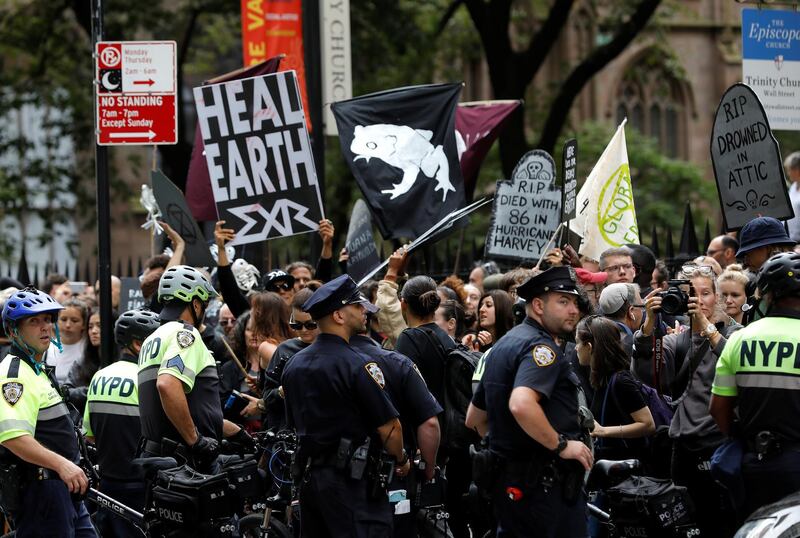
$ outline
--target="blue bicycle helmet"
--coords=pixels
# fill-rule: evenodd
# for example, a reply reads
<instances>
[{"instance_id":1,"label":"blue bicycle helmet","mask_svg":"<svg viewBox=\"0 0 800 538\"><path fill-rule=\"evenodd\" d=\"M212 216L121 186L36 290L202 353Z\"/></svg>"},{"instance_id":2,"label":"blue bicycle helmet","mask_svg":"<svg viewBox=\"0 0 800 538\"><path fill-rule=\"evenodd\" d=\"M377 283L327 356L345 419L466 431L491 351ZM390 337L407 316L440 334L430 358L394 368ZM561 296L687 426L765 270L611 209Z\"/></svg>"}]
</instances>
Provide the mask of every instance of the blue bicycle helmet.
<instances>
[{"instance_id":1,"label":"blue bicycle helmet","mask_svg":"<svg viewBox=\"0 0 800 538\"><path fill-rule=\"evenodd\" d=\"M28 287L11 295L7 300L3 308L2 315L2 320L4 323L15 322L21 319L43 313L50 313L54 314L59 311L65 308L48 295L41 291L31 287Z\"/></svg>"}]
</instances>

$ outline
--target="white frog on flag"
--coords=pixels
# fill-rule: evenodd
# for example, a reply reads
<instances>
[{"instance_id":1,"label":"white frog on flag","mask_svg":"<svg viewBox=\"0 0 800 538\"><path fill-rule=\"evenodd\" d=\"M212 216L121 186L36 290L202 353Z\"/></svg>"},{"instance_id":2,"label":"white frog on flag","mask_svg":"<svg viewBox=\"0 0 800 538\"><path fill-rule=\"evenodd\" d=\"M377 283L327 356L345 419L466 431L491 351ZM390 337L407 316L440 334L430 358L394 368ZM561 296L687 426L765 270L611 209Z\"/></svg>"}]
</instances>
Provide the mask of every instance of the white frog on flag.
<instances>
[{"instance_id":1,"label":"white frog on flag","mask_svg":"<svg viewBox=\"0 0 800 538\"><path fill-rule=\"evenodd\" d=\"M582 238L580 253L597 261L603 251L628 244L639 244L639 237L626 144L624 127L627 120L623 120L583 185L577 196L577 216L570 223L570 228L576 231Z\"/></svg>"}]
</instances>

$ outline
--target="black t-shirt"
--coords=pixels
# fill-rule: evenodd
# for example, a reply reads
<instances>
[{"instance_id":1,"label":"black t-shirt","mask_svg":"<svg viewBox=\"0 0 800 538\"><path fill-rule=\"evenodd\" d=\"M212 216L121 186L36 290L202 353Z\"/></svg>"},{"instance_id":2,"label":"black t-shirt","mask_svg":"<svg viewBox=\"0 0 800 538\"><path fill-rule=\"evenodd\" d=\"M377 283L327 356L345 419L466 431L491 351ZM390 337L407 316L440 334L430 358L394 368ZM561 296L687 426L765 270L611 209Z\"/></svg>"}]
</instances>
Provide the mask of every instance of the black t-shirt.
<instances>
[{"instance_id":1,"label":"black t-shirt","mask_svg":"<svg viewBox=\"0 0 800 538\"><path fill-rule=\"evenodd\" d=\"M442 329L432 322L413 328L407 328L399 336L394 350L409 358L419 369L430 391L441 405L444 401L444 358L443 353L455 347L455 342ZM440 347L436 345L434 338L438 339Z\"/></svg>"},{"instance_id":2,"label":"black t-shirt","mask_svg":"<svg viewBox=\"0 0 800 538\"><path fill-rule=\"evenodd\" d=\"M613 385L610 380L605 386L596 390L591 409L596 421L603 426L616 426L632 424L633 420L631 414L647 406L638 384L629 371L619 371L613 377ZM609 458L622 458L633 457L637 454L629 452L646 448L646 438L625 439L611 438L596 438L596 447L601 451L598 457Z\"/></svg>"}]
</instances>

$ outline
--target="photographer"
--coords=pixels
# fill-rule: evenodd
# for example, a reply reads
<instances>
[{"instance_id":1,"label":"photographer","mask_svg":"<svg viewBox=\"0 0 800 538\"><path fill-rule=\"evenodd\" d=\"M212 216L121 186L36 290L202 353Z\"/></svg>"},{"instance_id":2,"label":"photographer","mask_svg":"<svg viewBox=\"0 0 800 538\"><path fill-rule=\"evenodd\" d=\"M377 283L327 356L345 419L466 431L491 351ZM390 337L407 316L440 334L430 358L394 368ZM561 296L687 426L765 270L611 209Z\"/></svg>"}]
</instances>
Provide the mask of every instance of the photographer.
<instances>
[{"instance_id":1,"label":"photographer","mask_svg":"<svg viewBox=\"0 0 800 538\"><path fill-rule=\"evenodd\" d=\"M680 279L688 282L679 286L672 280L669 291L650 293L645 300L647 315L645 323L635 335L635 350L632 368L637 377L649 384L654 384L653 345L659 334L653 335L666 294L671 293L668 306L681 305L680 311L689 315L690 325L662 337L662 361L658 383L660 390L676 400L675 414L670 426L669 435L673 442L671 473L676 484L686 486L696 506L700 525L704 536L730 536L733 530L723 528L736 519L730 516L727 493L710 476L708 460L725 438L708 413L711 383L714 377L716 363L730 334L741 327L722 311L716 279L712 268L686 264L678 275ZM689 286L689 296L684 290Z\"/></svg>"}]
</instances>

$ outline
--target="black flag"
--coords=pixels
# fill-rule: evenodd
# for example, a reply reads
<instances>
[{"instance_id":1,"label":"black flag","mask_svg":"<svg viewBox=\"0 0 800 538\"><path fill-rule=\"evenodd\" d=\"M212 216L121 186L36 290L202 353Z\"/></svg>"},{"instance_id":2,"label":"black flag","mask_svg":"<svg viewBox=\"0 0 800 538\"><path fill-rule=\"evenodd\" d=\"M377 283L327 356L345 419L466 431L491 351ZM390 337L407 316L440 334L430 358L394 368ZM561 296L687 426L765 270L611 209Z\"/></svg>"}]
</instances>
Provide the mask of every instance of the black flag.
<instances>
[{"instance_id":1,"label":"black flag","mask_svg":"<svg viewBox=\"0 0 800 538\"><path fill-rule=\"evenodd\" d=\"M332 109L337 122L342 152L374 216L384 238L416 238L448 214L464 206L465 197L455 137L455 114L462 83L418 86L385 91L334 103Z\"/></svg>"}]
</instances>

